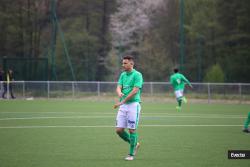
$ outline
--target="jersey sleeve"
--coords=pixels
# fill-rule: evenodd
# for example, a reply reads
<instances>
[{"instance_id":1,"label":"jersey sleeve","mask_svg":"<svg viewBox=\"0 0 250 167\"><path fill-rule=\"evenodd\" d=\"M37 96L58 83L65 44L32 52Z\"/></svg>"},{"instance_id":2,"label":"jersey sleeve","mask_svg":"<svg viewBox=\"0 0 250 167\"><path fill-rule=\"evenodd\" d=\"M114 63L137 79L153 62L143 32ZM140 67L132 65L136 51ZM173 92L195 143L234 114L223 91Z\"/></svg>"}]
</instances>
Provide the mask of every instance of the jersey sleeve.
<instances>
[{"instance_id":1,"label":"jersey sleeve","mask_svg":"<svg viewBox=\"0 0 250 167\"><path fill-rule=\"evenodd\" d=\"M135 87L142 88L143 82L142 74L141 73L137 73L135 76L134 88Z\"/></svg>"}]
</instances>

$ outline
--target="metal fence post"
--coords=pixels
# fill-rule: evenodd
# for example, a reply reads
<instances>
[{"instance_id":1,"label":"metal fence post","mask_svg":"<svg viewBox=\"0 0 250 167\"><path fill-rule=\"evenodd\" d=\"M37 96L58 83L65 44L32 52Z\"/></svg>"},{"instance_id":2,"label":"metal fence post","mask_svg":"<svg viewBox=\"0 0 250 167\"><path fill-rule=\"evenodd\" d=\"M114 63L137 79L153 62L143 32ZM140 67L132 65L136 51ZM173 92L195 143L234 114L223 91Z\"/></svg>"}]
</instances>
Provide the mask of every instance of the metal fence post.
<instances>
[{"instance_id":1,"label":"metal fence post","mask_svg":"<svg viewBox=\"0 0 250 167\"><path fill-rule=\"evenodd\" d=\"M25 81L21 82L23 83L23 99L25 99Z\"/></svg>"},{"instance_id":2,"label":"metal fence post","mask_svg":"<svg viewBox=\"0 0 250 167\"><path fill-rule=\"evenodd\" d=\"M239 88L239 102L241 105L242 101L242 88L241 83L238 84Z\"/></svg>"},{"instance_id":3,"label":"metal fence post","mask_svg":"<svg viewBox=\"0 0 250 167\"><path fill-rule=\"evenodd\" d=\"M73 80L72 82L72 99L74 99L75 95L75 89L74 84L75 84Z\"/></svg>"},{"instance_id":4,"label":"metal fence post","mask_svg":"<svg viewBox=\"0 0 250 167\"><path fill-rule=\"evenodd\" d=\"M0 92L2 95L3 87L3 83L4 82L0 81Z\"/></svg>"},{"instance_id":5,"label":"metal fence post","mask_svg":"<svg viewBox=\"0 0 250 167\"><path fill-rule=\"evenodd\" d=\"M10 99L9 95L10 91L9 90L9 86L10 82L6 82L7 84L7 99Z\"/></svg>"},{"instance_id":6,"label":"metal fence post","mask_svg":"<svg viewBox=\"0 0 250 167\"><path fill-rule=\"evenodd\" d=\"M210 83L208 83L208 103L210 103L211 97L210 87Z\"/></svg>"},{"instance_id":7,"label":"metal fence post","mask_svg":"<svg viewBox=\"0 0 250 167\"><path fill-rule=\"evenodd\" d=\"M50 97L50 83L49 82L51 81L47 81L47 94L48 100Z\"/></svg>"},{"instance_id":8,"label":"metal fence post","mask_svg":"<svg viewBox=\"0 0 250 167\"><path fill-rule=\"evenodd\" d=\"M150 82L150 90L151 96L153 93L153 84L154 83Z\"/></svg>"},{"instance_id":9,"label":"metal fence post","mask_svg":"<svg viewBox=\"0 0 250 167\"><path fill-rule=\"evenodd\" d=\"M97 84L97 93L99 97L100 95L100 81L98 81Z\"/></svg>"}]
</instances>

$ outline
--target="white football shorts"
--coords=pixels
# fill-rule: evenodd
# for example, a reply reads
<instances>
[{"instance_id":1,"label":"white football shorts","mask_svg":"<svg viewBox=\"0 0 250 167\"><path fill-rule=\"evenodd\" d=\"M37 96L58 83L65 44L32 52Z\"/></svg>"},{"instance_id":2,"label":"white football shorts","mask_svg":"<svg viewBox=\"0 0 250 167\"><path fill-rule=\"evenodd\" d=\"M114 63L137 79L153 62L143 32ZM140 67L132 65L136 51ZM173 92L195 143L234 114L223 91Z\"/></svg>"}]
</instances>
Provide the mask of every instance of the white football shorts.
<instances>
[{"instance_id":1,"label":"white football shorts","mask_svg":"<svg viewBox=\"0 0 250 167\"><path fill-rule=\"evenodd\" d=\"M177 99L178 99L182 97L183 97L183 90L179 90L175 91L176 100Z\"/></svg>"},{"instance_id":2,"label":"white football shorts","mask_svg":"<svg viewBox=\"0 0 250 167\"><path fill-rule=\"evenodd\" d=\"M141 108L141 106L139 102L131 102L133 103L125 104L121 105L119 108L116 119L116 127L122 128L135 129L136 129L138 125L139 119Z\"/></svg>"}]
</instances>

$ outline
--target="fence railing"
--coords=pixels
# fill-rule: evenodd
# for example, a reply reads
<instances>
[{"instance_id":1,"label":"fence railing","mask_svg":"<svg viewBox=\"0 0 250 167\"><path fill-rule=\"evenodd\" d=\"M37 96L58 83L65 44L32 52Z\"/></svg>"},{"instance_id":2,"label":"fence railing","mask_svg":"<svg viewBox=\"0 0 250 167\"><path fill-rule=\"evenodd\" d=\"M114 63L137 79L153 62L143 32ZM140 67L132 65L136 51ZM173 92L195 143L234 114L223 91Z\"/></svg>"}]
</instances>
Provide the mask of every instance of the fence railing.
<instances>
[{"instance_id":1,"label":"fence railing","mask_svg":"<svg viewBox=\"0 0 250 167\"><path fill-rule=\"evenodd\" d=\"M41 81L12 81L11 84L12 84L13 92L18 99L37 98L70 98L74 99L94 96L98 97L107 96L114 97L116 96L115 91L117 83L115 82L109 82L87 81ZM205 100L209 103L213 100L232 100L237 101L240 103L246 101L250 101L250 84L242 83L192 83L193 89L186 87L185 92L186 96L193 99ZM147 97L172 98L174 98L173 90L169 82L145 82L143 88L143 92L142 96ZM1 96L4 89L3 82L0 82L1 86ZM6 92L6 98L11 98ZM7 86L7 92L9 91L9 86Z\"/></svg>"}]
</instances>

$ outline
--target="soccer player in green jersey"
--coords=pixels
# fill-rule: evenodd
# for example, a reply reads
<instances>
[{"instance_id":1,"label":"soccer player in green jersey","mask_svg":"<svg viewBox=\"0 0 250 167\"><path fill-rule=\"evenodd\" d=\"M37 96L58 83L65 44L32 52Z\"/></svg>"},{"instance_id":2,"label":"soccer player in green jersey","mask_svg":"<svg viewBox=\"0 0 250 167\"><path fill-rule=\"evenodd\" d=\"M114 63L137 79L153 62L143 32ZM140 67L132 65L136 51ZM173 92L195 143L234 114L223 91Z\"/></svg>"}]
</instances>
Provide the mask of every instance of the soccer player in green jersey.
<instances>
[{"instance_id":1,"label":"soccer player in green jersey","mask_svg":"<svg viewBox=\"0 0 250 167\"><path fill-rule=\"evenodd\" d=\"M119 136L120 138L129 143L129 153L126 157L125 160L134 160L134 157L140 145L138 141L138 137L136 129L137 129L140 114L141 106L140 104L141 100L141 91L143 83L143 79L142 74L134 69L134 61L132 56L128 55L123 58L122 65L124 70L121 74L119 78L118 84L116 90L116 92L119 98L119 102L114 105L114 109L119 107L117 114L116 121L116 132ZM124 129L128 128L128 132Z\"/></svg>"},{"instance_id":2,"label":"soccer player in green jersey","mask_svg":"<svg viewBox=\"0 0 250 167\"><path fill-rule=\"evenodd\" d=\"M248 133L250 133L250 129L249 131L248 127L250 123L250 113L249 111L248 116L244 124L243 132Z\"/></svg>"},{"instance_id":3,"label":"soccer player in green jersey","mask_svg":"<svg viewBox=\"0 0 250 167\"><path fill-rule=\"evenodd\" d=\"M192 89L192 85L191 84L185 76L181 74L177 68L174 69L174 75L173 73L170 77L170 82L174 89L177 102L178 102L178 106L176 107L177 111L180 111L181 109L182 101L186 103L187 101L183 94L184 93L185 85L186 84L188 84Z\"/></svg>"}]
</instances>

